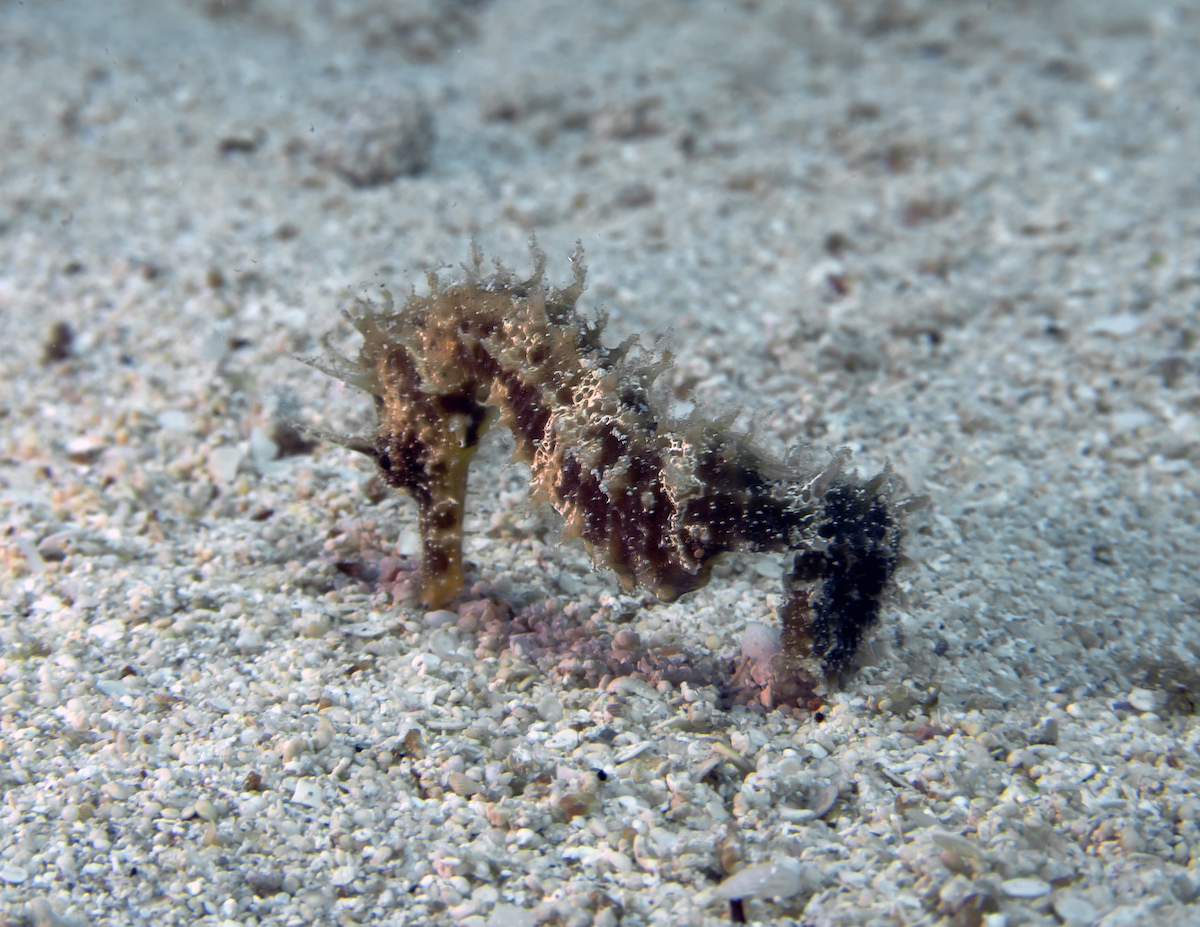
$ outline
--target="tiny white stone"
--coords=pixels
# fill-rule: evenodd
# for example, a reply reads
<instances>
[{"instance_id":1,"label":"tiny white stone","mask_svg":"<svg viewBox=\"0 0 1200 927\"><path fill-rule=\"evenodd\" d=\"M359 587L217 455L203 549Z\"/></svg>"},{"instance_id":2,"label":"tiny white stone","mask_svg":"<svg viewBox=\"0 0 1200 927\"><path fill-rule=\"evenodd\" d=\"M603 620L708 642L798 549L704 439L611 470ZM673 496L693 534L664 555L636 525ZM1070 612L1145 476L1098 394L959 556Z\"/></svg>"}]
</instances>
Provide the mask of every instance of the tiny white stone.
<instances>
[{"instance_id":1,"label":"tiny white stone","mask_svg":"<svg viewBox=\"0 0 1200 927\"><path fill-rule=\"evenodd\" d=\"M447 625L456 623L459 617L456 613L446 610L437 610L425 613L424 617L424 621L427 627L432 628L439 628Z\"/></svg>"},{"instance_id":2,"label":"tiny white stone","mask_svg":"<svg viewBox=\"0 0 1200 927\"><path fill-rule=\"evenodd\" d=\"M1088 327L1089 333L1110 335L1115 337L1131 335L1137 331L1141 324L1141 319L1136 315L1129 312L1117 315L1106 317L1097 320Z\"/></svg>"},{"instance_id":3,"label":"tiny white stone","mask_svg":"<svg viewBox=\"0 0 1200 927\"><path fill-rule=\"evenodd\" d=\"M321 637L330 630L332 623L330 617L323 613L312 612L303 614L300 620L299 630L302 636L308 639L315 639Z\"/></svg>"},{"instance_id":4,"label":"tiny white stone","mask_svg":"<svg viewBox=\"0 0 1200 927\"><path fill-rule=\"evenodd\" d=\"M348 885L354 881L357 875L355 867L347 865L335 868L332 872L330 878L332 884L336 886L344 886Z\"/></svg>"},{"instance_id":5,"label":"tiny white stone","mask_svg":"<svg viewBox=\"0 0 1200 927\"><path fill-rule=\"evenodd\" d=\"M449 631L440 628L430 635L429 642L430 649L436 653L444 655L455 655L458 644L457 638Z\"/></svg>"},{"instance_id":6,"label":"tiny white stone","mask_svg":"<svg viewBox=\"0 0 1200 927\"><path fill-rule=\"evenodd\" d=\"M1053 906L1056 914L1066 923L1074 927L1087 927L1097 919L1098 913L1092 905L1082 899L1067 896L1055 899Z\"/></svg>"},{"instance_id":7,"label":"tiny white stone","mask_svg":"<svg viewBox=\"0 0 1200 927\"><path fill-rule=\"evenodd\" d=\"M38 897L30 900L27 905L33 927L66 927L66 924L56 913L47 899Z\"/></svg>"},{"instance_id":8,"label":"tiny white stone","mask_svg":"<svg viewBox=\"0 0 1200 927\"><path fill-rule=\"evenodd\" d=\"M790 898L801 889L800 863L792 859L784 859L776 863L767 863L750 866L735 873L713 890L712 896L720 900L743 898Z\"/></svg>"},{"instance_id":9,"label":"tiny white stone","mask_svg":"<svg viewBox=\"0 0 1200 927\"><path fill-rule=\"evenodd\" d=\"M104 439L95 435L81 435L68 440L66 444L66 451L70 457L81 457L94 459L106 446Z\"/></svg>"},{"instance_id":10,"label":"tiny white stone","mask_svg":"<svg viewBox=\"0 0 1200 927\"><path fill-rule=\"evenodd\" d=\"M27 873L25 869L11 864L0 865L0 880L10 884L19 884L24 882L27 877Z\"/></svg>"},{"instance_id":11,"label":"tiny white stone","mask_svg":"<svg viewBox=\"0 0 1200 927\"><path fill-rule=\"evenodd\" d=\"M539 716L542 720L550 723L554 723L560 720L564 717L564 710L561 702L558 697L551 693L542 698L538 703L537 708Z\"/></svg>"},{"instance_id":12,"label":"tiny white stone","mask_svg":"<svg viewBox=\"0 0 1200 927\"><path fill-rule=\"evenodd\" d=\"M624 748L616 754L615 760L617 764L622 764L631 760L640 755L651 747L650 741L643 741Z\"/></svg>"},{"instance_id":13,"label":"tiny white stone","mask_svg":"<svg viewBox=\"0 0 1200 927\"><path fill-rule=\"evenodd\" d=\"M157 417L158 423L161 428L168 431L172 431L187 432L192 430L192 424L188 415L182 411L174 410L170 410L159 413Z\"/></svg>"},{"instance_id":14,"label":"tiny white stone","mask_svg":"<svg viewBox=\"0 0 1200 927\"><path fill-rule=\"evenodd\" d=\"M828 758L829 752L819 744L814 742L806 745L806 749L812 757L818 760Z\"/></svg>"},{"instance_id":15,"label":"tiny white stone","mask_svg":"<svg viewBox=\"0 0 1200 927\"><path fill-rule=\"evenodd\" d=\"M538 919L534 912L511 904L503 903L497 903L493 909L491 914L486 923L486 927L535 927Z\"/></svg>"},{"instance_id":16,"label":"tiny white stone","mask_svg":"<svg viewBox=\"0 0 1200 927\"><path fill-rule=\"evenodd\" d=\"M961 857L966 857L982 862L982 855L980 849L972 842L958 835L940 832L936 832L932 834L932 841L942 849L950 851Z\"/></svg>"},{"instance_id":17,"label":"tiny white stone","mask_svg":"<svg viewBox=\"0 0 1200 927\"><path fill-rule=\"evenodd\" d=\"M1142 688L1134 687L1127 696L1128 702L1140 712L1149 712L1156 711L1161 708L1165 701L1162 697L1162 693Z\"/></svg>"},{"instance_id":18,"label":"tiny white stone","mask_svg":"<svg viewBox=\"0 0 1200 927\"><path fill-rule=\"evenodd\" d=\"M320 807L323 802L323 797L320 789L316 783L307 779L299 779L297 783L291 801L297 804L312 808Z\"/></svg>"},{"instance_id":19,"label":"tiny white stone","mask_svg":"<svg viewBox=\"0 0 1200 927\"><path fill-rule=\"evenodd\" d=\"M1141 410L1131 410L1123 412L1115 413L1110 417L1110 421L1115 431L1120 432L1133 431L1151 424L1155 421L1155 417Z\"/></svg>"},{"instance_id":20,"label":"tiny white stone","mask_svg":"<svg viewBox=\"0 0 1200 927\"><path fill-rule=\"evenodd\" d=\"M111 619L92 625L88 630L88 634L98 639L101 643L110 645L122 640L126 632L125 623L120 619Z\"/></svg>"},{"instance_id":21,"label":"tiny white stone","mask_svg":"<svg viewBox=\"0 0 1200 927\"><path fill-rule=\"evenodd\" d=\"M830 783L821 790L811 810L816 818L822 817L830 811L838 799L840 791L837 783Z\"/></svg>"},{"instance_id":22,"label":"tiny white stone","mask_svg":"<svg viewBox=\"0 0 1200 927\"><path fill-rule=\"evenodd\" d=\"M580 738L578 733L572 729L568 728L556 733L546 741L546 746L553 749L568 750L574 749L579 743Z\"/></svg>"},{"instance_id":23,"label":"tiny white stone","mask_svg":"<svg viewBox=\"0 0 1200 927\"><path fill-rule=\"evenodd\" d=\"M45 595L40 597L33 603L32 608L36 611L40 611L49 613L56 612L63 607L63 601L56 596L50 595Z\"/></svg>"},{"instance_id":24,"label":"tiny white stone","mask_svg":"<svg viewBox=\"0 0 1200 927\"><path fill-rule=\"evenodd\" d=\"M1050 885L1041 879L1033 878L1016 878L1002 882L1001 887L1010 897L1028 899L1041 897L1049 893L1053 889Z\"/></svg>"},{"instance_id":25,"label":"tiny white stone","mask_svg":"<svg viewBox=\"0 0 1200 927\"><path fill-rule=\"evenodd\" d=\"M235 478L243 457L243 452L234 446L223 446L214 449L208 453L207 468L208 474L214 483L220 485L232 483Z\"/></svg>"},{"instance_id":26,"label":"tiny white stone","mask_svg":"<svg viewBox=\"0 0 1200 927\"><path fill-rule=\"evenodd\" d=\"M265 798L260 795L256 795L241 802L239 806L239 815L245 818L253 818L264 811L267 806L267 802Z\"/></svg>"},{"instance_id":27,"label":"tiny white stone","mask_svg":"<svg viewBox=\"0 0 1200 927\"><path fill-rule=\"evenodd\" d=\"M376 639L383 636L388 632L388 628L384 625L368 622L351 624L342 626L341 629L345 634L362 639Z\"/></svg>"},{"instance_id":28,"label":"tiny white stone","mask_svg":"<svg viewBox=\"0 0 1200 927\"><path fill-rule=\"evenodd\" d=\"M650 840L658 852L660 858L665 857L674 852L680 843L680 838L676 835L665 829L660 827L651 828L649 835Z\"/></svg>"},{"instance_id":29,"label":"tiny white stone","mask_svg":"<svg viewBox=\"0 0 1200 927\"><path fill-rule=\"evenodd\" d=\"M115 680L98 680L95 687L103 694L117 698L129 694L129 690L121 683Z\"/></svg>"},{"instance_id":30,"label":"tiny white stone","mask_svg":"<svg viewBox=\"0 0 1200 927\"><path fill-rule=\"evenodd\" d=\"M620 676L608 684L606 691L611 694L618 693L641 696L649 699L658 698L659 694L656 690L643 680L630 676Z\"/></svg>"},{"instance_id":31,"label":"tiny white stone","mask_svg":"<svg viewBox=\"0 0 1200 927\"><path fill-rule=\"evenodd\" d=\"M279 454L279 447L261 428L252 428L249 438L250 450L256 467L261 469L276 459Z\"/></svg>"},{"instance_id":32,"label":"tiny white stone","mask_svg":"<svg viewBox=\"0 0 1200 927\"><path fill-rule=\"evenodd\" d=\"M265 642L263 636L254 628L248 627L241 630L236 641L236 645L239 651L244 654L254 654L262 652L265 647Z\"/></svg>"},{"instance_id":33,"label":"tiny white stone","mask_svg":"<svg viewBox=\"0 0 1200 927\"><path fill-rule=\"evenodd\" d=\"M757 662L769 664L771 660L781 652L781 639L779 631L758 622L748 622L743 633L741 643L741 651L743 658Z\"/></svg>"},{"instance_id":34,"label":"tiny white stone","mask_svg":"<svg viewBox=\"0 0 1200 927\"><path fill-rule=\"evenodd\" d=\"M314 752L320 752L326 749L332 742L334 735L334 731L329 719L325 717L321 717L318 721L317 727L311 739L311 747Z\"/></svg>"}]
</instances>

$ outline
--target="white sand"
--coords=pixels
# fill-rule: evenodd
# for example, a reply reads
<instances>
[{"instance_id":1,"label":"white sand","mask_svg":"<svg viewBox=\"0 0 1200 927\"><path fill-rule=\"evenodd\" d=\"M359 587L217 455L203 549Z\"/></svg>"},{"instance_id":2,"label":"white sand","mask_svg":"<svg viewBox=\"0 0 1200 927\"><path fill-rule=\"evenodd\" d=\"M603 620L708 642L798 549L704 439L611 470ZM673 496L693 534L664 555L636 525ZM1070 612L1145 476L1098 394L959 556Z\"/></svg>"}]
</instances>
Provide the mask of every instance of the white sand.
<instances>
[{"instance_id":1,"label":"white sand","mask_svg":"<svg viewBox=\"0 0 1200 927\"><path fill-rule=\"evenodd\" d=\"M819 924L1193 924L1200 881L1196 700L1200 646L1196 496L1200 455L1200 192L1195 74L1200 18L1188 5L1117 3L534 2L188 2L0 4L0 422L0 899L3 924L722 924L738 891L749 921ZM766 445L851 446L865 471L888 460L935 504L913 520L898 590L859 670L816 717L719 710L714 688L584 681L571 635L635 630L644 646L732 659L748 622L773 620L778 563L733 558L708 588L670 606L627 595L523 502L523 477L496 440L474 474L467 550L483 593L514 608L514 626L469 601L458 613L425 616L335 568L414 549L412 504L372 490L368 463L332 446L276 460L269 438L289 416L339 431L371 422L365 399L286 357L328 332L354 350L337 313L355 291L422 284L426 268L465 260L469 241L522 270L534 230L559 281L578 238L591 267L586 303L610 311L612 338L673 327L679 392L754 416ZM418 94L432 110L436 136L425 172L360 190L314 156L352 143L338 117L365 92ZM43 358L55 322L75 332L65 360Z\"/></svg>"}]
</instances>

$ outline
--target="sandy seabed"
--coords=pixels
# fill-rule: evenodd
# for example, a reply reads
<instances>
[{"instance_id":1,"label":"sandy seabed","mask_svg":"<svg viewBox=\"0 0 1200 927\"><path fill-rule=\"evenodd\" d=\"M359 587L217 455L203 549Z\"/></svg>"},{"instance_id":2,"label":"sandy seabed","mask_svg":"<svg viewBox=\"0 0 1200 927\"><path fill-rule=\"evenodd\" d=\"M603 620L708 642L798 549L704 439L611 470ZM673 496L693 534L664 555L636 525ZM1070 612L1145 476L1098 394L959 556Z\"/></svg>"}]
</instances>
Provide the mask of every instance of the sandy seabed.
<instances>
[{"instance_id":1,"label":"sandy seabed","mask_svg":"<svg viewBox=\"0 0 1200 927\"><path fill-rule=\"evenodd\" d=\"M470 927L780 923L812 925L1186 925L1200 921L1197 526L1200 445L1200 179L1196 71L1200 17L1188 4L1096 2L396 0L7 3L0 14L0 916L7 925L461 924ZM611 338L672 330L675 395L707 408L740 410L765 447L851 448L863 473L889 461L932 506L909 519L905 566L861 663L814 712L731 704L721 681L779 602L779 558L730 557L707 588L669 605L625 591L525 501L526 475L495 438L473 476L467 543L471 587L452 609L424 614L381 581L380 563L418 552L413 504L379 486L369 462L328 442L312 446L290 423L346 433L370 427L366 398L287 356L355 342L337 314L357 295L424 286L425 270L466 259L470 242L524 272L532 232L550 256L549 277L566 282L573 243L582 239L590 270L585 305L609 312ZM690 683L663 667L696 668Z\"/></svg>"}]
</instances>

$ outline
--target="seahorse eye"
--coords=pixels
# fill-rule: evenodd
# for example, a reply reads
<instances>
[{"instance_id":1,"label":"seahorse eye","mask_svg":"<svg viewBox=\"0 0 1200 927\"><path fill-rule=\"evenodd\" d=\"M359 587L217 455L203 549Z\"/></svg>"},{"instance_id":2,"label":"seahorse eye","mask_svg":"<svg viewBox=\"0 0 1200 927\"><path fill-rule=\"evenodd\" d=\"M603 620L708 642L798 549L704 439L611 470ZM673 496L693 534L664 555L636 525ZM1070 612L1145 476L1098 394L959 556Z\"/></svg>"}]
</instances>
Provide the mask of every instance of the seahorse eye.
<instances>
[{"instance_id":1,"label":"seahorse eye","mask_svg":"<svg viewBox=\"0 0 1200 927\"><path fill-rule=\"evenodd\" d=\"M391 465L390 456L385 452L379 455L378 462L380 467L385 471L391 470Z\"/></svg>"}]
</instances>

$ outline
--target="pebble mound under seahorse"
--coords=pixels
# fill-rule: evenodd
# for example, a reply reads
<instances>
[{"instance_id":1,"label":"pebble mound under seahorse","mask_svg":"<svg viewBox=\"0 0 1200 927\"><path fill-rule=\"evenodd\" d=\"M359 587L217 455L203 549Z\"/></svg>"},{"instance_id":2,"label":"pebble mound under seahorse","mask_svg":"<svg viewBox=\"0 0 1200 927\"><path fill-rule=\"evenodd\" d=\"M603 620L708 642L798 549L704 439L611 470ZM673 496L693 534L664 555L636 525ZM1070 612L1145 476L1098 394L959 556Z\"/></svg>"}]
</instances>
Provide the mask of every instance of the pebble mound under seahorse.
<instances>
[{"instance_id":1,"label":"pebble mound under seahorse","mask_svg":"<svg viewBox=\"0 0 1200 927\"><path fill-rule=\"evenodd\" d=\"M514 432L516 457L531 466L531 497L549 502L566 520L565 536L582 538L594 561L613 570L627 588L646 587L666 602L706 584L717 557L732 551L792 551L795 557L783 576L785 599L779 609L783 646L799 671L815 679L845 669L866 630L876 621L899 559L900 519L924 500L897 498L903 486L889 467L865 482L843 473L850 451L838 451L823 469L810 473L769 458L726 424L668 417L654 387L669 359L648 357L632 339L613 349L602 344L603 319L588 320L575 308L586 279L581 247L572 255L573 281L563 289L544 284L545 255L533 245L534 275L520 282L500 266L485 276L477 245L463 280L448 284L429 274L429 296L412 296L399 308L385 290L382 306L359 300L357 314L345 316L365 338L356 362L336 355L302 360L374 396L379 423L373 436L341 439L341 443L376 459L386 481L416 499L423 545L421 601L432 608L446 604L462 589L463 515L469 464L486 430L500 424Z\"/></svg>"}]
</instances>

